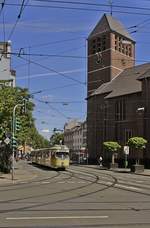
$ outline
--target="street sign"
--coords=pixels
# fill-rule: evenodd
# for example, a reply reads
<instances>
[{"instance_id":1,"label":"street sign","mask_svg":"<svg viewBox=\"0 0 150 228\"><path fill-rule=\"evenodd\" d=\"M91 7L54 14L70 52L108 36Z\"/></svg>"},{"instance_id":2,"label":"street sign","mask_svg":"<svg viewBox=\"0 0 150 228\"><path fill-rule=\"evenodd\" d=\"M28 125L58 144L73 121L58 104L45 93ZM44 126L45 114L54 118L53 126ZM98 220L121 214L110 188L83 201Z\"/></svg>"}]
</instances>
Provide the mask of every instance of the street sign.
<instances>
[{"instance_id":1,"label":"street sign","mask_svg":"<svg viewBox=\"0 0 150 228\"><path fill-rule=\"evenodd\" d=\"M6 144L9 144L11 140L9 140L11 139L7 137L4 141Z\"/></svg>"},{"instance_id":2,"label":"street sign","mask_svg":"<svg viewBox=\"0 0 150 228\"><path fill-rule=\"evenodd\" d=\"M129 155L129 146L124 146L124 153L127 155Z\"/></svg>"}]
</instances>

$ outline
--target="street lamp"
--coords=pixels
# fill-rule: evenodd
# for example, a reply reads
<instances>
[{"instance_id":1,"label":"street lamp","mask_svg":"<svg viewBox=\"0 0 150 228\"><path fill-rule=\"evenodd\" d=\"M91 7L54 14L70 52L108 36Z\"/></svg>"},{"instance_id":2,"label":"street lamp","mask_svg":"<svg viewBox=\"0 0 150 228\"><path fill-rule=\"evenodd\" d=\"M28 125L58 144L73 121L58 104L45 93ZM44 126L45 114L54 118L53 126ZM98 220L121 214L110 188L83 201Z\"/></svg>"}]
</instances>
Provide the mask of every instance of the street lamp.
<instances>
[{"instance_id":1,"label":"street lamp","mask_svg":"<svg viewBox=\"0 0 150 228\"><path fill-rule=\"evenodd\" d=\"M23 99L23 103L21 104L16 104L13 109L13 113L12 124L12 180L14 180L14 159L15 149L15 145L13 144L15 140L16 123L16 110L18 106L19 108L19 106L24 108L24 111L25 109L24 105L25 106L26 99Z\"/></svg>"}]
</instances>

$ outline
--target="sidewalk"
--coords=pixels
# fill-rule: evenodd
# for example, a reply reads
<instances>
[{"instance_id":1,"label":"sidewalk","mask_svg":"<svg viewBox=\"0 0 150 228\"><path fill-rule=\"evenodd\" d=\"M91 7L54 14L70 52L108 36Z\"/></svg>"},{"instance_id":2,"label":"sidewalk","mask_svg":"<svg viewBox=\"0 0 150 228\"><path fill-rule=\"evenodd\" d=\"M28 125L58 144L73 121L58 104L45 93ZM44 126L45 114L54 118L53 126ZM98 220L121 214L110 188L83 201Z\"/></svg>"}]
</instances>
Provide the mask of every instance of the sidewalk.
<instances>
[{"instance_id":1,"label":"sidewalk","mask_svg":"<svg viewBox=\"0 0 150 228\"><path fill-rule=\"evenodd\" d=\"M115 169L110 169L110 171L114 172L127 173L135 175L137 175L150 176L150 169L144 169L144 172L134 172L136 173L132 172L131 171L131 170L127 168L117 168Z\"/></svg>"},{"instance_id":2,"label":"sidewalk","mask_svg":"<svg viewBox=\"0 0 150 228\"><path fill-rule=\"evenodd\" d=\"M0 172L0 185L7 184L17 183L21 182L30 181L35 178L36 178L36 176L31 170L29 164L28 165L26 161L24 161L20 160L19 162L15 162L14 168L15 166L14 173L14 180L12 180L12 173L6 174ZM28 168L29 166L29 170Z\"/></svg>"},{"instance_id":3,"label":"sidewalk","mask_svg":"<svg viewBox=\"0 0 150 228\"><path fill-rule=\"evenodd\" d=\"M97 165L86 165L86 166L95 168L96 169L103 170L111 172L124 173L128 173L132 175L133 174L134 175L138 175L149 176L150 178L150 169L144 169L144 172L140 172L138 173L130 172L132 171L128 168L113 168L109 169L105 167Z\"/></svg>"}]
</instances>

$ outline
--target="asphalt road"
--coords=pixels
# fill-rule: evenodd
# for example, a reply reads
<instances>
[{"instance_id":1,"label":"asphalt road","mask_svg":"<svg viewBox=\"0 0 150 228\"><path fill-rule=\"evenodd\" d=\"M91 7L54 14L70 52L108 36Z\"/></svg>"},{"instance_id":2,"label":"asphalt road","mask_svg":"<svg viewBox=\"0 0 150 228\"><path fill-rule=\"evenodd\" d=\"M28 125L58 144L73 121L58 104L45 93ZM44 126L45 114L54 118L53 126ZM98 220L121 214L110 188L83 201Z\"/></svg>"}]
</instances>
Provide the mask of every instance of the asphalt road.
<instances>
[{"instance_id":1,"label":"asphalt road","mask_svg":"<svg viewBox=\"0 0 150 228\"><path fill-rule=\"evenodd\" d=\"M57 228L61 227L66 228L80 228L89 227L87 228L102 227L107 228L111 227L120 228L124 227L131 228L136 227L145 228L150 227L150 177L124 173L116 173L104 170L95 169L90 167L72 166L66 171L58 171L36 167L23 163L23 169L27 169L34 173L35 178L19 182L9 183L4 185L0 185L0 227L18 227L22 228L35 227L37 228L42 227L48 227Z\"/></svg>"}]
</instances>

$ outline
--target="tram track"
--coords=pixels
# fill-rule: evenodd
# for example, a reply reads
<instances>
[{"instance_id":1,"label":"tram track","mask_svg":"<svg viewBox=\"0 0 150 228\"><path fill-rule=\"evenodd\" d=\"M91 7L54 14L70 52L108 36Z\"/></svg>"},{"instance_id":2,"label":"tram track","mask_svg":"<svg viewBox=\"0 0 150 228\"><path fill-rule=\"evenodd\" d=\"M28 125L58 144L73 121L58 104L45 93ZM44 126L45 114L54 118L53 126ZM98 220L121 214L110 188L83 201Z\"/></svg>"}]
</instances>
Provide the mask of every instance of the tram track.
<instances>
[{"instance_id":1,"label":"tram track","mask_svg":"<svg viewBox=\"0 0 150 228\"><path fill-rule=\"evenodd\" d=\"M51 184L52 183L54 183L58 181L56 180L55 179L56 178L57 178L63 174L62 171L52 170L56 172L56 175L54 175L50 177L46 178L42 178L38 179L39 177L35 179L37 180L29 180L25 182L21 182L10 184L0 186L0 192L6 191L15 190L21 189L22 186L23 189L28 188L29 188L29 184L31 188L32 187L37 187L37 185L35 185L35 184L46 181L51 181ZM71 178L70 176L66 178L63 179L66 180L67 180ZM66 172L65 174L66 174L70 174ZM52 181L51 180L53 179L55 180ZM46 169L49 170L50 172L50 169ZM12 188L9 188L10 187ZM15 187L17 188L14 188ZM21 188L18 188L19 187Z\"/></svg>"},{"instance_id":2,"label":"tram track","mask_svg":"<svg viewBox=\"0 0 150 228\"><path fill-rule=\"evenodd\" d=\"M64 193L65 191L65 193L81 189L85 188L92 184L93 184L98 180L93 180L95 181L90 181L89 180L90 184L89 183L85 185L78 187L72 188L67 190L54 192L46 195L41 194L39 195L27 197L15 199L4 201L0 201L2 203L9 203L13 202L20 201L32 198L32 199L41 197L45 196L43 197L51 196ZM71 175L67 178L64 179L67 180L71 179L74 175L74 173L70 172L66 172L64 173L68 175L69 174ZM55 184L56 183L60 181L61 180L55 180ZM46 179L42 179L42 181L44 180ZM19 188L15 189L18 190L18 189ZM53 183L54 183L54 182L50 182ZM49 184L44 184L47 185ZM39 186L34 186L37 187Z\"/></svg>"},{"instance_id":3,"label":"tram track","mask_svg":"<svg viewBox=\"0 0 150 228\"><path fill-rule=\"evenodd\" d=\"M133 184L126 184L128 183L124 181L123 184L124 182L124 187L121 187L122 182L117 178L113 175L111 174L101 173L100 170L97 170L93 168L89 168L88 166L88 171L85 171L86 168L84 167L84 171L85 173L89 173L89 169L94 169L97 174L98 172L98 175L110 177L115 179L115 183L113 184L111 183L107 184L107 182L105 183L101 181L100 183L97 183L108 187L116 188L114 189L120 189L122 190L136 193L148 196L150 196L150 193L142 192L142 190L150 190L150 188L146 186L140 186L137 184L131 183ZM141 191L139 191L135 189L131 189L129 188L133 187L141 189ZM83 169L81 169L82 170L83 172ZM91 172L90 173L91 175ZM127 189L128 188L130 189Z\"/></svg>"},{"instance_id":4,"label":"tram track","mask_svg":"<svg viewBox=\"0 0 150 228\"><path fill-rule=\"evenodd\" d=\"M98 179L98 178L95 174L95 177L93 181L88 181L91 182L85 185L83 185L79 187L71 188L67 190L66 189L62 191L61 189L61 191L53 192L49 194L43 195L43 194L25 197L24 198L20 197L22 198L13 199L2 201L0 202L3 203L18 203L19 201L33 199L44 197L47 197L56 195L66 193L68 193L79 190L86 188L86 189L90 186L96 183L97 183ZM38 204L31 206L24 207L19 208L15 209L15 211L22 210L20 211L25 210L38 207L47 205L50 203L40 203L42 204ZM62 202L73 199L74 198L76 198L76 196L74 197L65 197L64 199L60 200L59 199L52 202L50 204L61 202ZM69 178L69 179L73 177L74 176L76 175L72 172L68 171L66 172L67 174L69 173L71 174ZM14 209L6 211L1 210L0 213L4 213L14 211ZM56 183L58 182L57 180ZM77 199L79 196L78 194L78 196Z\"/></svg>"},{"instance_id":5,"label":"tram track","mask_svg":"<svg viewBox=\"0 0 150 228\"><path fill-rule=\"evenodd\" d=\"M43 185L49 188L51 183L59 184L60 180L67 181L61 186L63 187L59 190L58 184L57 187L58 187L57 191L52 190L50 193L45 193L48 191L44 191L42 194L32 195L25 197L16 199L9 201L0 201L3 203L11 203L18 207L15 208L0 210L0 213L4 215L5 213L14 212L19 213L17 212L26 213L36 213L41 211L43 213L55 213L55 211L59 213L79 212L90 213L88 212L94 213L98 211L102 212L104 211L110 213L117 212L121 211L121 213L131 211L139 213L138 211L143 211L148 213L150 210L150 208L142 208L134 205L135 202L124 202L120 201L116 202L105 202L100 200L100 201L96 203L106 204L111 204L108 208L103 208L103 206L95 207L88 208L88 207L84 205L86 203L94 203L96 202L87 202L83 198L83 205L78 207L74 206L71 208L66 207L59 208L59 203L61 206L61 203L72 204L80 202L80 205L82 200L77 201L83 197L91 196L96 193L104 191L107 189L111 188L123 190L130 192L134 192L136 191L131 191L117 186L120 180L116 176L111 173L103 173L99 170L92 169L84 167L76 167L71 167L66 171L58 172L53 182ZM137 224L132 223L127 224L119 223L121 224L111 222L110 224L98 224L89 225L89 227L131 227L129 226L135 227L138 225L141 227L146 227L143 225L149 225L150 223L145 223L141 221L141 223L136 223ZM73 180L75 181L80 180L84 180L87 184L84 184L72 187L72 185L66 185L68 180ZM68 227L88 227L88 224L84 225L70 226ZM50 178L43 178L42 181ZM55 206L58 202L58 205L55 209ZM122 203L125 203L125 206L122 206ZM128 203L132 203L130 207ZM45 198L48 198L46 203ZM136 193L141 194L140 191ZM112 207L112 203L116 205L113 206ZM30 199L34 200L30 202ZM26 203L20 206L24 202ZM59 178L57 180L57 175ZM104 183L101 182L104 181ZM109 184L106 183L109 182Z\"/></svg>"},{"instance_id":6,"label":"tram track","mask_svg":"<svg viewBox=\"0 0 150 228\"><path fill-rule=\"evenodd\" d=\"M106 176L111 178L111 184L101 183L99 183L100 177L100 174L99 172L95 174L95 172L93 173L89 172L89 167L87 171L79 169L82 171L70 169L64 174L70 174L68 178L68 179L75 178L81 179L90 182L88 183L78 187L66 189L62 191L62 190L55 192L57 191L48 194L44 194L32 195L27 197L7 200L3 201L0 202L3 203L17 203L20 201L40 198L45 197L53 197L54 195L58 195L57 200L52 200L51 202L45 203L38 203L35 205L33 205L22 207L15 209L15 211L21 210L22 211L33 210L38 207L44 206L57 203L65 202L79 198L91 195L99 192L109 188L115 188L127 191L139 193L138 194L150 195L150 194L148 194L142 193L138 191L138 192L132 190L128 190L120 187L115 186L118 182L117 178L112 175L108 174L105 174L105 175ZM104 187L93 191L89 191L87 192L88 187L90 187L94 184L104 186ZM68 193L75 192L76 194L76 195L69 197L64 197L63 199L59 199L59 194ZM14 211L14 209L6 211L7 210L1 211L0 212L3 213ZM76 191L83 190L86 189L86 191L82 192L79 194L76 193L78 192ZM93 177L93 180L90 180L86 178L90 176L91 177ZM83 175L85 175L85 177L78 176L82 174ZM59 180L56 180L55 183L59 182Z\"/></svg>"},{"instance_id":7,"label":"tram track","mask_svg":"<svg viewBox=\"0 0 150 228\"><path fill-rule=\"evenodd\" d=\"M131 226L137 228L137 227L144 228L148 228L150 227L150 223L146 222L141 222L139 223L135 223L137 224L131 223L125 224L117 223L113 223L105 224L107 223L95 224L84 224L70 225L64 224L66 225L61 225L61 228L92 228L90 227L95 228L113 228L111 227L117 228L115 227L124 228L129 228L127 227L131 228ZM37 228L54 228L54 226L52 225L43 225L45 226L41 225L43 226L37 226ZM36 227L31 225L29 226L28 227L28 228L35 228ZM60 228L60 225L55 225L55 228ZM21 226L21 228L27 228L27 227L28 226ZM11 226L11 228L17 228L16 227L16 226ZM5 228L10 228L10 227L5 226Z\"/></svg>"}]
</instances>

